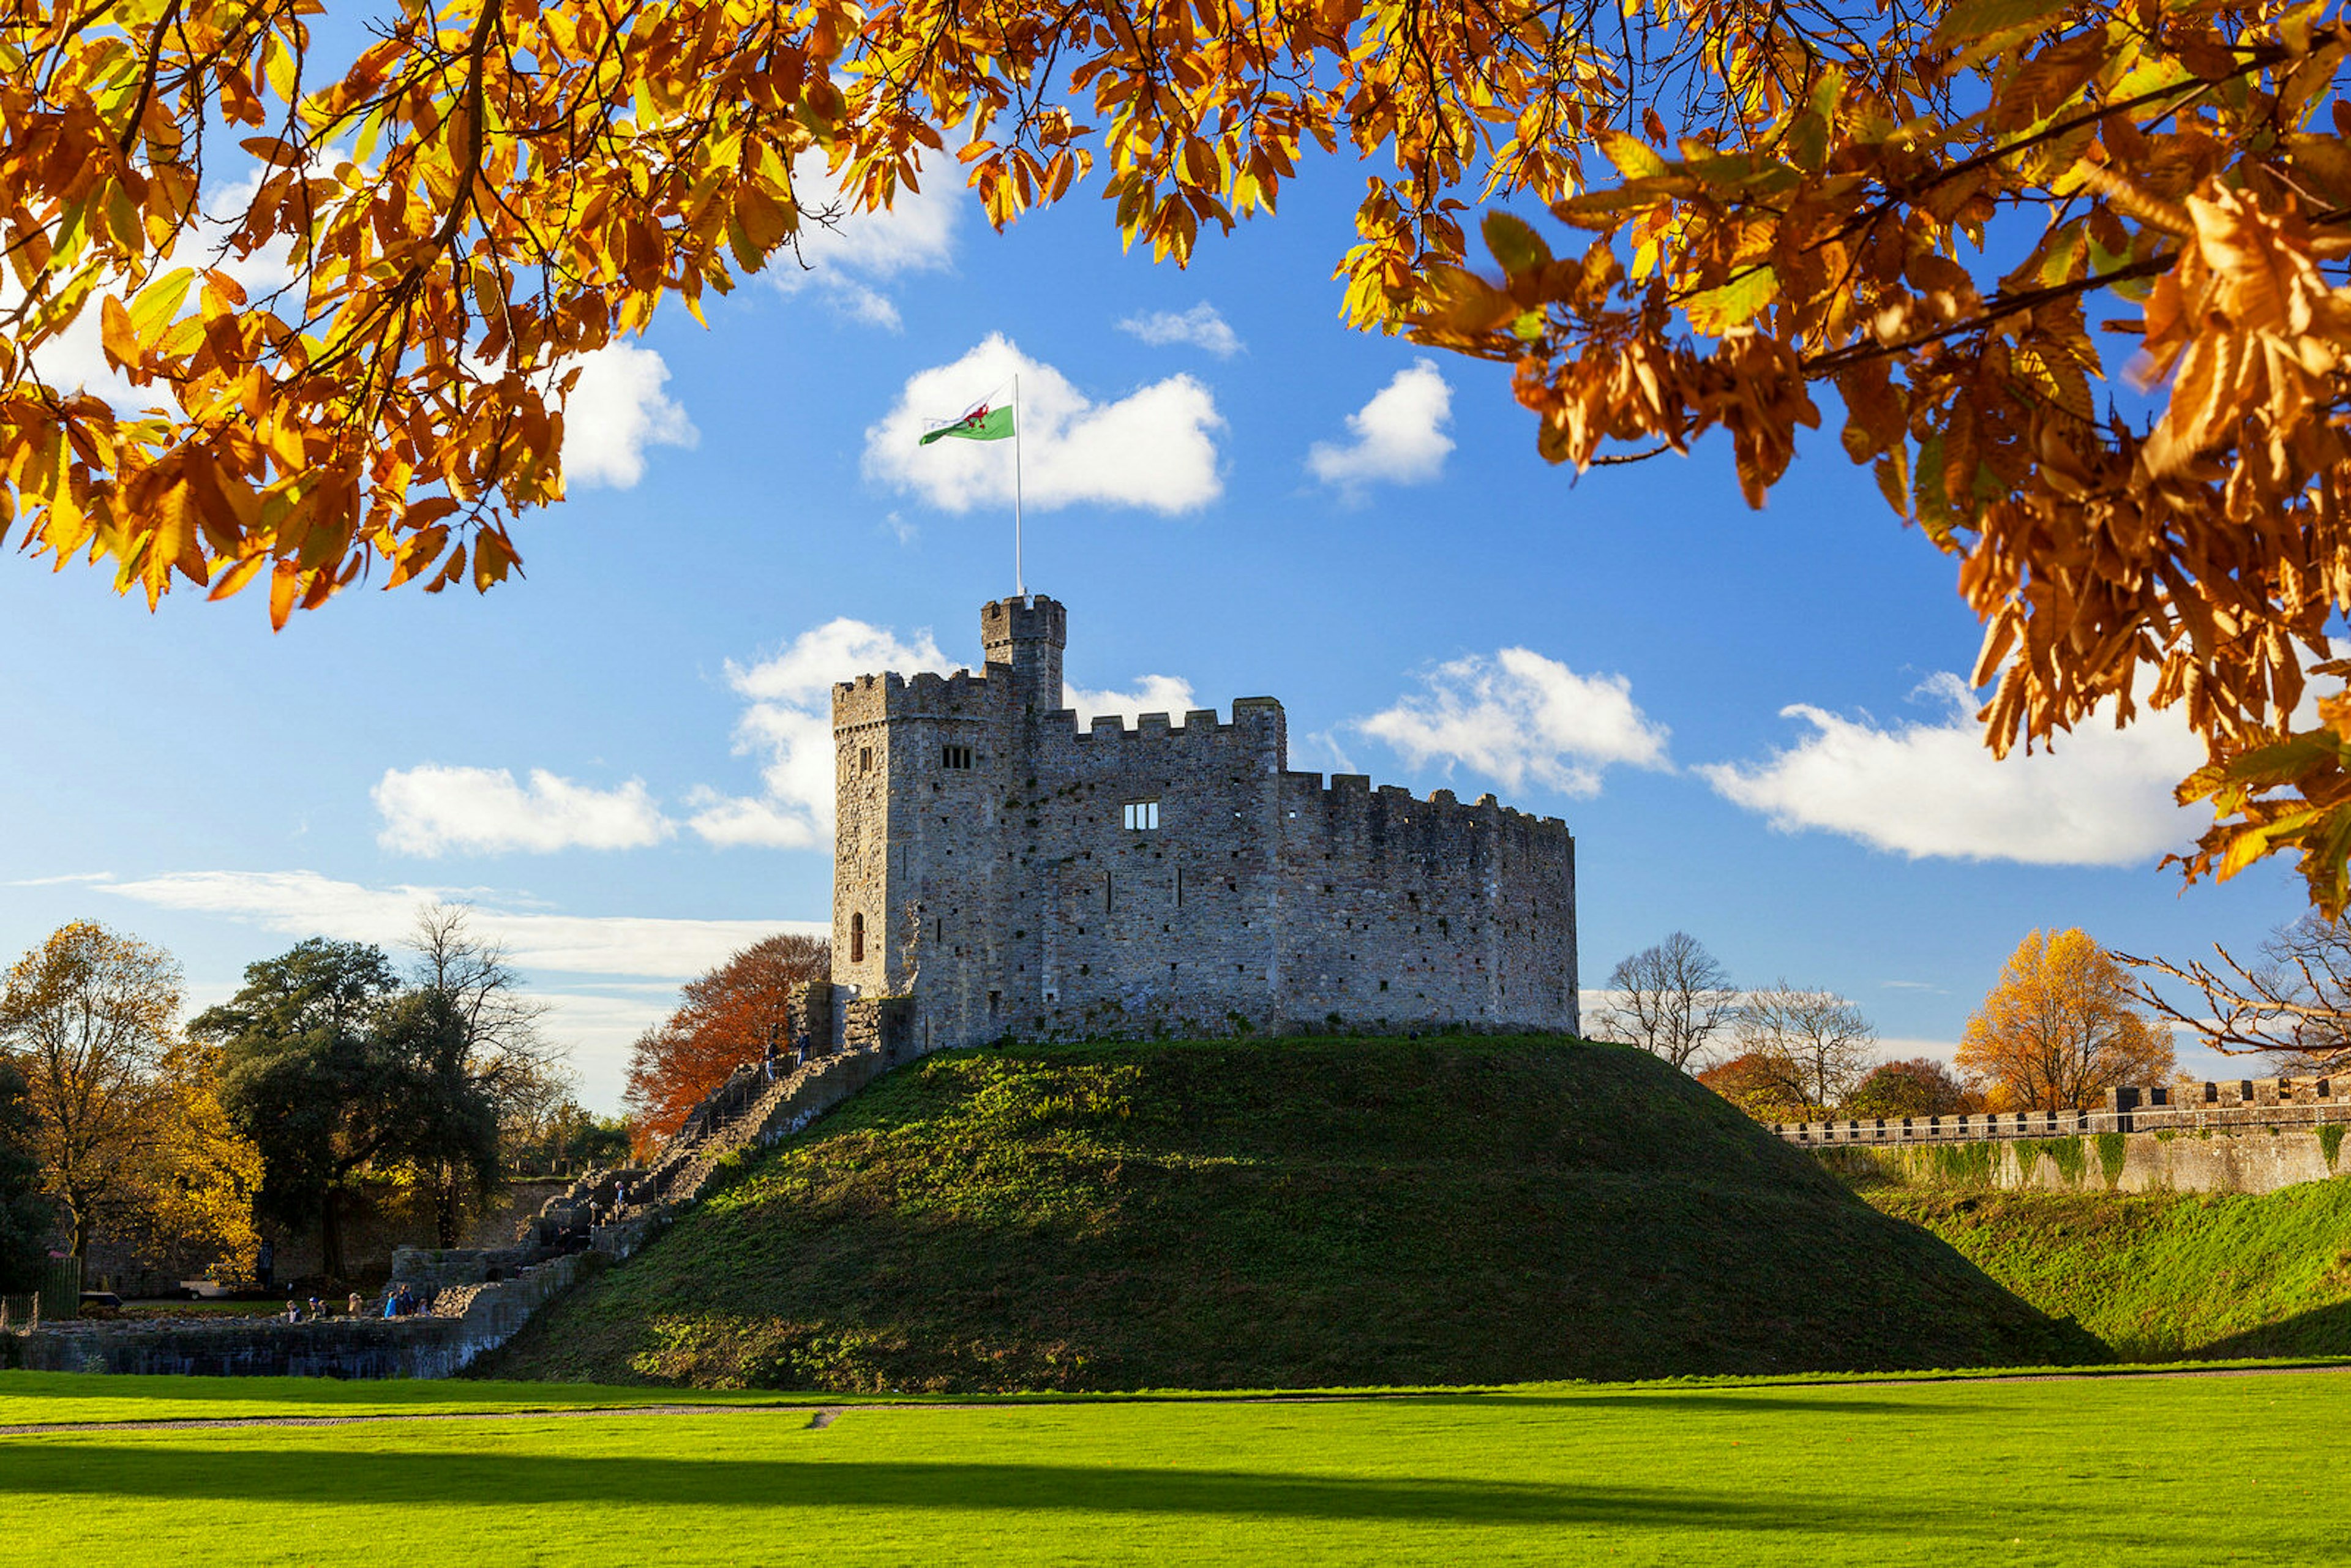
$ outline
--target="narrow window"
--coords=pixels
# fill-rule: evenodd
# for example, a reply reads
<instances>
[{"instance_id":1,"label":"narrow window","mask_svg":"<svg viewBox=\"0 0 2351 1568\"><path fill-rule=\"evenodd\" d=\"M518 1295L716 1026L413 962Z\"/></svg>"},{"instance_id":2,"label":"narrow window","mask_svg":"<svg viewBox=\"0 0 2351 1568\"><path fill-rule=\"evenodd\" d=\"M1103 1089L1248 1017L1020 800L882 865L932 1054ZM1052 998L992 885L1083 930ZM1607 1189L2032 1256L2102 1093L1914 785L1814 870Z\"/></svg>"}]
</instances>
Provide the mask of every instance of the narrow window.
<instances>
[{"instance_id":1,"label":"narrow window","mask_svg":"<svg viewBox=\"0 0 2351 1568\"><path fill-rule=\"evenodd\" d=\"M870 747L861 747L860 759L860 772L871 772L872 766L872 751Z\"/></svg>"},{"instance_id":2,"label":"narrow window","mask_svg":"<svg viewBox=\"0 0 2351 1568\"><path fill-rule=\"evenodd\" d=\"M1159 826L1158 802L1155 800L1126 803L1123 808L1123 825L1129 831L1154 831Z\"/></svg>"},{"instance_id":3,"label":"narrow window","mask_svg":"<svg viewBox=\"0 0 2351 1568\"><path fill-rule=\"evenodd\" d=\"M1106 871L1103 877L1104 908L1106 915L1112 912L1113 905L1113 873Z\"/></svg>"},{"instance_id":4,"label":"narrow window","mask_svg":"<svg viewBox=\"0 0 2351 1568\"><path fill-rule=\"evenodd\" d=\"M998 1019L1000 1004L1000 992L992 990L988 994L988 1015L991 1020Z\"/></svg>"},{"instance_id":5,"label":"narrow window","mask_svg":"<svg viewBox=\"0 0 2351 1568\"><path fill-rule=\"evenodd\" d=\"M861 963L864 960L864 921L862 914L852 914L851 924L851 962Z\"/></svg>"},{"instance_id":6,"label":"narrow window","mask_svg":"<svg viewBox=\"0 0 2351 1568\"><path fill-rule=\"evenodd\" d=\"M1175 873L1175 901L1176 907L1181 908L1184 901L1183 873L1179 865Z\"/></svg>"}]
</instances>

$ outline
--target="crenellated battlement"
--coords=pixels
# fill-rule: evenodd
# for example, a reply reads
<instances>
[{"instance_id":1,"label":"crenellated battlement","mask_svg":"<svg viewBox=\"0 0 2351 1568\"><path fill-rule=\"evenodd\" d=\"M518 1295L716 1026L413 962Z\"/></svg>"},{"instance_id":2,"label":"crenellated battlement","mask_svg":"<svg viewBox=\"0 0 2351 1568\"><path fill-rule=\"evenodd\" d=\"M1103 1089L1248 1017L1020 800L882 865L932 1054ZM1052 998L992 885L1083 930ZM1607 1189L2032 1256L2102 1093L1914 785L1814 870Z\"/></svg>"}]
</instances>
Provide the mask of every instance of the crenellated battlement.
<instances>
[{"instance_id":1,"label":"crenellated battlement","mask_svg":"<svg viewBox=\"0 0 2351 1568\"><path fill-rule=\"evenodd\" d=\"M1785 1141L1813 1145L1950 1142L2070 1136L2096 1134L2304 1126L2351 1123L2351 1084L2325 1079L2283 1077L2202 1082L2178 1093L2171 1085L2108 1088L2099 1108L2053 1112L2022 1112L1777 1124L1771 1129Z\"/></svg>"},{"instance_id":2,"label":"crenellated battlement","mask_svg":"<svg viewBox=\"0 0 2351 1568\"><path fill-rule=\"evenodd\" d=\"M1236 699L1233 720L1221 720L1216 707L1187 710L1179 725L1169 712L1140 713L1131 727L1122 714L1081 716L1076 709L1063 708L1038 716L1037 737L1040 743L1113 744L1149 741L1228 743L1241 740L1261 745L1268 730L1266 713L1270 709L1276 729L1280 728L1280 706L1270 698Z\"/></svg>"},{"instance_id":3,"label":"crenellated battlement","mask_svg":"<svg viewBox=\"0 0 2351 1568\"><path fill-rule=\"evenodd\" d=\"M924 671L908 677L894 673L861 676L852 682L836 683L832 690L833 725L836 730L853 726L881 724L895 719L998 716L1009 697L1004 682L966 668L946 675Z\"/></svg>"},{"instance_id":4,"label":"crenellated battlement","mask_svg":"<svg viewBox=\"0 0 2351 1568\"><path fill-rule=\"evenodd\" d=\"M1487 792L1469 804L1461 802L1451 789L1440 789L1418 799L1405 787L1391 785L1374 786L1368 774L1333 774L1327 782L1320 772L1284 770L1280 777L1284 806L1303 814L1311 808L1328 820L1364 815L1375 809L1404 824L1457 822L1505 827L1536 835L1556 835L1562 843L1570 839L1568 825L1562 818L1539 816L1501 805L1496 796Z\"/></svg>"}]
</instances>

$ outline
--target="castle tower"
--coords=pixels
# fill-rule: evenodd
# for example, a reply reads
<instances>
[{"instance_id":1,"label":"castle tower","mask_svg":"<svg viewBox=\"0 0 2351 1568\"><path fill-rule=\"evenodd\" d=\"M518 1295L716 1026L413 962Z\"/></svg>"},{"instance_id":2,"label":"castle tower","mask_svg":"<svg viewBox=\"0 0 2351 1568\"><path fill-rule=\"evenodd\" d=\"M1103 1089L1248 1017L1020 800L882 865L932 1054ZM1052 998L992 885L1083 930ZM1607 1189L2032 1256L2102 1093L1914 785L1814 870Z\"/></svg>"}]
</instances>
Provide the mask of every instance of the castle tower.
<instances>
[{"instance_id":1,"label":"castle tower","mask_svg":"<svg viewBox=\"0 0 2351 1568\"><path fill-rule=\"evenodd\" d=\"M983 607L981 619L986 664L1010 666L1013 670L1015 712L1049 715L1063 707L1063 653L1066 643L1066 611L1062 604L1048 597L1034 594L989 602Z\"/></svg>"},{"instance_id":2,"label":"castle tower","mask_svg":"<svg viewBox=\"0 0 2351 1568\"><path fill-rule=\"evenodd\" d=\"M1039 594L984 604L982 671L866 674L833 687L836 787L832 976L852 1026L887 998L918 1051L1015 1038L1108 1038L1141 1032L1224 1033L1332 1027L1573 1030L1576 1024L1574 842L1564 823L1437 791L1423 800L1361 776L1291 772L1283 708L1271 697L1237 697L1226 721L1214 709L1094 717L1064 708L1065 607Z\"/></svg>"}]
</instances>

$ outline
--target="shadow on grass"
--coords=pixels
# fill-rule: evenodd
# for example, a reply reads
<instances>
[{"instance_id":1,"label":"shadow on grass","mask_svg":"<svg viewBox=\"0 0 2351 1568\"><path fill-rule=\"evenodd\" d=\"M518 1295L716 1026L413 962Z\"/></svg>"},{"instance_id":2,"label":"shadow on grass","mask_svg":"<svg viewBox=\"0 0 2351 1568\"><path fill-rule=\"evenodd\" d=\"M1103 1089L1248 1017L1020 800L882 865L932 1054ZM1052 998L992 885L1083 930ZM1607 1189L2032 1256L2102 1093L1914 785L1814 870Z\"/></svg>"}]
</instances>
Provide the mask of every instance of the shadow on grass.
<instances>
[{"instance_id":1,"label":"shadow on grass","mask_svg":"<svg viewBox=\"0 0 2351 1568\"><path fill-rule=\"evenodd\" d=\"M265 1404L278 1406L375 1405L446 1406L455 1409L482 1404L616 1405L712 1399L722 1402L740 1396L707 1396L690 1389L624 1388L583 1384L399 1379L346 1381L321 1377L233 1377L24 1372L0 1370L0 1398L149 1400Z\"/></svg>"},{"instance_id":2,"label":"shadow on grass","mask_svg":"<svg viewBox=\"0 0 2351 1568\"><path fill-rule=\"evenodd\" d=\"M1907 1530L1897 1511L1859 1511L1804 1499L1740 1500L1688 1490L1573 1486L1401 1477L1365 1479L1086 1466L528 1456L486 1453L235 1451L38 1441L0 1446L0 1490L21 1501L41 1494L101 1500L231 1500L260 1507L458 1505L511 1509L517 1501L617 1509L667 1509L700 1506L972 1511L1065 1511L1340 1521L1419 1520L1469 1524L1551 1524L1857 1532Z\"/></svg>"},{"instance_id":3,"label":"shadow on grass","mask_svg":"<svg viewBox=\"0 0 2351 1568\"><path fill-rule=\"evenodd\" d=\"M2351 1301L2339 1301L2321 1306L2197 1347L2191 1354L2196 1359L2221 1359L2303 1355L2339 1355L2351 1352Z\"/></svg>"}]
</instances>

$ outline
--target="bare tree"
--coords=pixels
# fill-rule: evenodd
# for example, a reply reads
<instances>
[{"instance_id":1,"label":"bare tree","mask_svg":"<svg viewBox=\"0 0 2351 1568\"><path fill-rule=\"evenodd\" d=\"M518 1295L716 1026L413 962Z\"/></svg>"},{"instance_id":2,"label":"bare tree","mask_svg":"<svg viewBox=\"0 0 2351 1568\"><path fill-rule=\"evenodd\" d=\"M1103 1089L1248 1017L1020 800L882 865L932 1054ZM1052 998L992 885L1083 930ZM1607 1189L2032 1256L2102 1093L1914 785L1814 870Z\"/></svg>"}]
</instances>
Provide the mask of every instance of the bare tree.
<instances>
[{"instance_id":1,"label":"bare tree","mask_svg":"<svg viewBox=\"0 0 2351 1568\"><path fill-rule=\"evenodd\" d=\"M538 1027L549 1005L525 994L502 943L475 936L469 927L470 909L464 904L436 904L421 908L409 945L417 956L413 977L416 988L443 998L462 1034L468 1075L498 1104L502 1119L528 1120L567 1095L572 1086L566 1063L567 1049L548 1040Z\"/></svg>"},{"instance_id":2,"label":"bare tree","mask_svg":"<svg viewBox=\"0 0 2351 1568\"><path fill-rule=\"evenodd\" d=\"M2204 1009L2196 1014L2174 1004L2144 977L2134 988L2137 998L2169 1020L2194 1032L2208 1048L2219 1053L2262 1055L2282 1072L2324 1073L2351 1067L2351 919L2326 920L2314 914L2275 929L2262 945L2260 962L2249 967L2215 943L2219 968L2199 960L2181 965L2156 956L2142 958L2118 953L2114 956L2141 970L2182 981L2200 993Z\"/></svg>"},{"instance_id":3,"label":"bare tree","mask_svg":"<svg viewBox=\"0 0 2351 1568\"><path fill-rule=\"evenodd\" d=\"M1876 1065L1876 1030L1855 1003L1831 991L1795 989L1782 978L1771 987L1748 994L1738 1008L1731 1026L1740 1051L1756 1059L1757 1070L1768 1074L1787 1101L1823 1113L1840 1105Z\"/></svg>"},{"instance_id":4,"label":"bare tree","mask_svg":"<svg viewBox=\"0 0 2351 1568\"><path fill-rule=\"evenodd\" d=\"M501 943L474 935L465 905L437 904L422 909L409 944L417 956L413 995L429 1005L427 1025L413 1037L436 1042L425 1051L434 1067L435 1100L455 1113L470 1104L485 1106L493 1124L475 1127L461 1113L450 1116L438 1157L425 1157L434 1188L441 1246L455 1246L459 1221L470 1200L485 1197L503 1180L507 1151L574 1088L563 1048L549 1040L538 1028L549 1004L527 996Z\"/></svg>"},{"instance_id":5,"label":"bare tree","mask_svg":"<svg viewBox=\"0 0 2351 1568\"><path fill-rule=\"evenodd\" d=\"M1599 1012L1598 1022L1616 1039L1644 1048L1685 1071L1735 1011L1738 998L1724 967L1695 938L1677 929L1659 943L1618 961L1607 980L1611 998Z\"/></svg>"}]
</instances>

